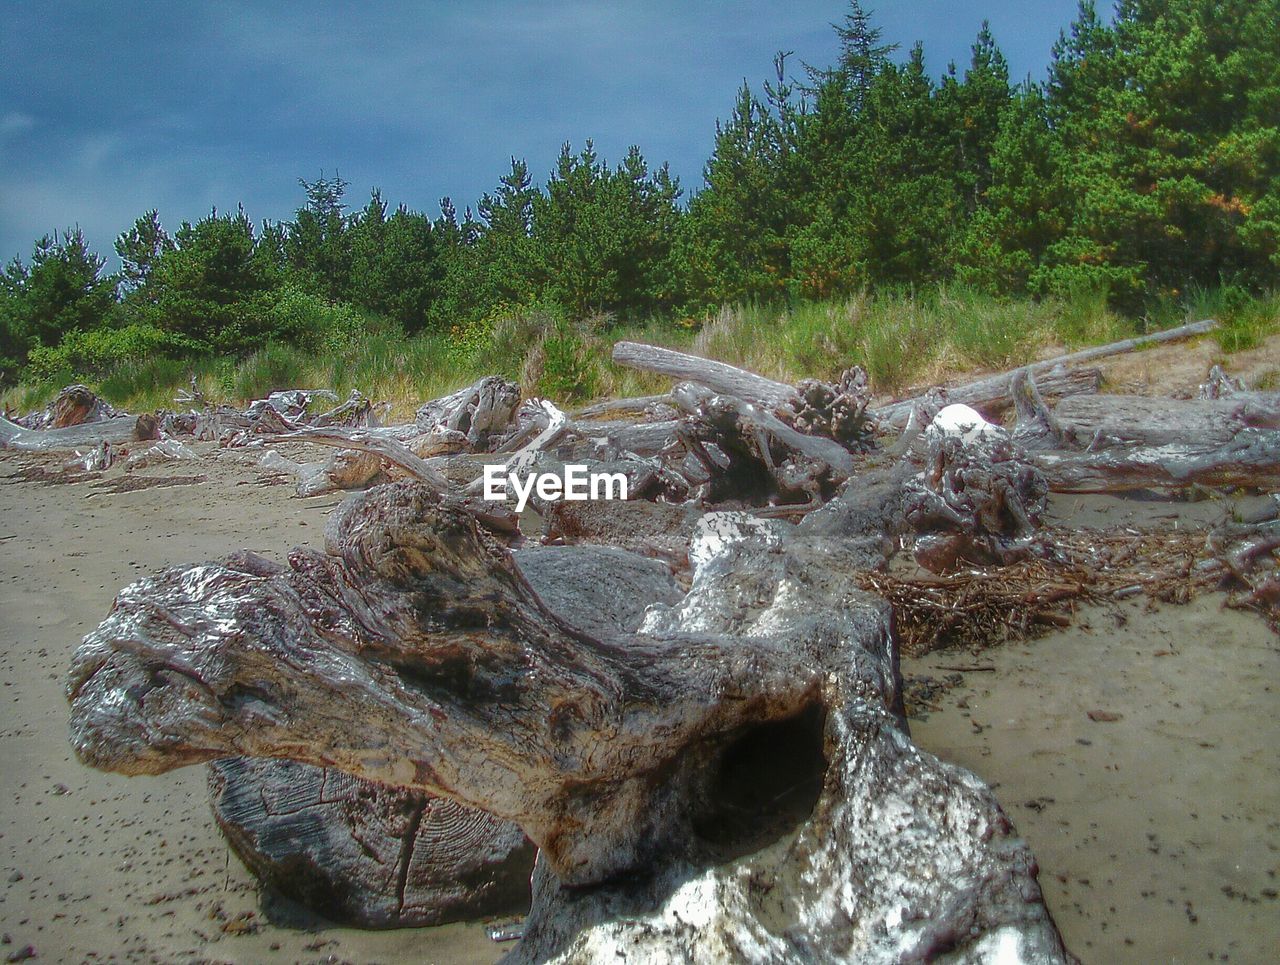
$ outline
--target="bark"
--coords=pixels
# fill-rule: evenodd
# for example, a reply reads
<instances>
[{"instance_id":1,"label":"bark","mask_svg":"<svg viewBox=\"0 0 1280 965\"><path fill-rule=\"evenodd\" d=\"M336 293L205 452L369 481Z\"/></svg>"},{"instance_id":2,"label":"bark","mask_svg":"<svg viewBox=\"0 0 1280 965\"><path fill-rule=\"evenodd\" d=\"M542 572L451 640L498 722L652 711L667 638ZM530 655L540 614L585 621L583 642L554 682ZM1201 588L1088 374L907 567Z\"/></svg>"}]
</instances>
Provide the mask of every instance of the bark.
<instances>
[{"instance_id":1,"label":"bark","mask_svg":"<svg viewBox=\"0 0 1280 965\"><path fill-rule=\"evenodd\" d=\"M525 910L529 903L529 878L534 862L534 848L517 826L472 808L410 789L386 787L334 770L287 761L228 758L210 764L210 795L215 818L234 850L250 870L273 889L335 921L376 928L433 925Z\"/></svg>"},{"instance_id":2,"label":"bark","mask_svg":"<svg viewBox=\"0 0 1280 965\"><path fill-rule=\"evenodd\" d=\"M81 384L75 384L63 388L55 399L44 409L17 420L17 424L26 429L57 429L97 422L116 417L121 414L87 387Z\"/></svg>"},{"instance_id":3,"label":"bark","mask_svg":"<svg viewBox=\"0 0 1280 965\"><path fill-rule=\"evenodd\" d=\"M285 568L249 554L189 569L173 568L123 590L107 620L81 644L68 681L74 747L87 764L128 773L154 773L231 754L292 758L449 797L519 823L541 849L535 903L516 960L594 960L625 948L628 957L781 961L799 958L925 959L945 951L977 960L1005 950L1031 960L1060 961L1065 956L1035 881L1035 863L986 788L970 775L914 749L891 710L898 702L896 659L885 602L851 588L851 573L867 562L866 540L843 541L774 521L716 534L716 545L693 548L698 564L690 593L673 606L649 608L639 634L591 633L550 611L505 551L457 504L415 483L387 485L348 502L325 535L338 557L295 550Z\"/></svg>"}]
</instances>

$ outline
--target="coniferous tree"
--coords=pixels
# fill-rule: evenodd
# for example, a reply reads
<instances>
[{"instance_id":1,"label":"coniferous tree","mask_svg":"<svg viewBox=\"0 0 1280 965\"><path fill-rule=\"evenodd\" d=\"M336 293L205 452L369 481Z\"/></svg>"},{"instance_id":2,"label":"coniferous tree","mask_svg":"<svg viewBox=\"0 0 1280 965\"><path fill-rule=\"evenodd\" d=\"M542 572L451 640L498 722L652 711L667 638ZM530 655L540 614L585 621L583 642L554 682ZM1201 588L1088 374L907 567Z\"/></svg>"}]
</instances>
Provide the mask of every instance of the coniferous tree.
<instances>
[{"instance_id":1,"label":"coniferous tree","mask_svg":"<svg viewBox=\"0 0 1280 965\"><path fill-rule=\"evenodd\" d=\"M128 292L145 285L152 268L162 255L173 248L173 241L160 223L157 210L152 209L137 219L131 229L118 236L114 248L122 263L121 278L122 287Z\"/></svg>"},{"instance_id":2,"label":"coniferous tree","mask_svg":"<svg viewBox=\"0 0 1280 965\"><path fill-rule=\"evenodd\" d=\"M64 334L74 331L87 331L102 325L115 301L115 281L102 273L106 260L90 251L81 229L77 227L58 234L44 236L35 244L29 268L16 259L6 269L4 286L10 303L7 311L13 315L6 338L12 347L55 346Z\"/></svg>"},{"instance_id":3,"label":"coniferous tree","mask_svg":"<svg viewBox=\"0 0 1280 965\"><path fill-rule=\"evenodd\" d=\"M294 221L287 228L286 254L292 273L306 287L335 301L340 299L350 283L351 260L350 239L347 233L348 224L343 200L348 183L336 172L332 180L322 176L311 182L300 178L299 182L307 196L306 204L297 210Z\"/></svg>"},{"instance_id":4,"label":"coniferous tree","mask_svg":"<svg viewBox=\"0 0 1280 965\"><path fill-rule=\"evenodd\" d=\"M744 82L728 122L717 124L714 152L704 168L705 187L690 200L687 242L683 262L687 264L696 301L703 305L773 299L783 295L790 270L786 234L791 218L790 187L784 176L787 145L779 116L750 92Z\"/></svg>"}]
</instances>

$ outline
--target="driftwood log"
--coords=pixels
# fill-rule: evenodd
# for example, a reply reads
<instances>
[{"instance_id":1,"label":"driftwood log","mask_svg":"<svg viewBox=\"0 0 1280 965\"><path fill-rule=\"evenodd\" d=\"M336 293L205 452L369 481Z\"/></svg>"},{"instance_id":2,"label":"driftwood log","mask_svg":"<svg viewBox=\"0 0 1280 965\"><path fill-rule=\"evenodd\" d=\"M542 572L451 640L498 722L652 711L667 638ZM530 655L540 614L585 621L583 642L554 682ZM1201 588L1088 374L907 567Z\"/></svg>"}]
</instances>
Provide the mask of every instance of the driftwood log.
<instances>
[{"instance_id":1,"label":"driftwood log","mask_svg":"<svg viewBox=\"0 0 1280 965\"><path fill-rule=\"evenodd\" d=\"M59 429L106 420L121 415L114 408L85 385L73 384L62 389L52 402L41 410L16 421L23 428L36 430Z\"/></svg>"},{"instance_id":2,"label":"driftwood log","mask_svg":"<svg viewBox=\"0 0 1280 965\"><path fill-rule=\"evenodd\" d=\"M851 588L850 572L880 560L879 510L854 507L802 530L777 521L719 535L700 558L690 593L674 606L649 610L639 634L593 634L550 611L508 554L458 505L415 483L398 483L355 497L333 521L328 541L339 557L296 550L285 567L248 554L186 570L173 568L122 591L110 616L78 650L67 685L75 750L88 764L132 774L155 773L232 754L297 759L451 798L517 822L540 848L533 909L515 960L592 960L625 948L629 956L790 960L796 958L926 959L946 951L980 959L1007 953L1038 961L1063 961L1063 949L1036 886L1034 862L987 789L970 775L914 749L900 724L894 651L884 602Z\"/></svg>"},{"instance_id":3,"label":"driftwood log","mask_svg":"<svg viewBox=\"0 0 1280 965\"><path fill-rule=\"evenodd\" d=\"M476 809L411 788L391 788L334 770L283 760L232 758L210 764L210 789L214 816L237 854L258 877L279 892L335 920L370 927L428 925L529 909L534 849L517 826ZM517 565L550 609L577 626L598 633L635 632L652 603L674 604L684 595L666 565L606 546L529 547L514 554Z\"/></svg>"},{"instance_id":4,"label":"driftwood log","mask_svg":"<svg viewBox=\"0 0 1280 965\"><path fill-rule=\"evenodd\" d=\"M137 775L231 756L290 760L481 811L517 826L538 846L532 909L514 961L631 958L758 961L1066 959L1036 883L1034 861L987 789L970 775L919 752L906 736L888 604L857 587L907 537L924 566L1003 565L1052 550L1039 542L1037 520L1049 488L1272 481L1280 463L1275 398L1215 382L1217 398L1178 404L1047 392L1035 366L990 380L1001 405L1018 410L1013 433L940 396L911 401L911 424L887 459L863 451L872 414L860 376L790 387L704 359L622 343L621 360L688 380L639 409L608 405L569 417L548 403L520 403L503 380L486 380L422 408L414 427L304 427L289 436L371 454L409 478L346 500L326 526L326 553L296 550L283 565L246 553L201 566L169 569L122 591L107 619L78 649L67 684L75 751L90 765ZM548 540L607 542L650 553L688 574L687 592L637 590L669 569L625 554L581 557L548 546L541 579L505 547L523 539L497 506L481 506L474 492L481 458L527 470L580 462L620 470L649 501L541 504ZM1275 595L1274 527L1225 538L1215 565L1239 581L1246 606ZM434 454L436 444L468 448L451 462ZM431 437L420 456L409 443ZM703 512L723 504L746 512ZM1097 390L1094 374L1076 388Z\"/></svg>"},{"instance_id":5,"label":"driftwood log","mask_svg":"<svg viewBox=\"0 0 1280 965\"><path fill-rule=\"evenodd\" d=\"M507 431L520 400L519 387L510 381L490 375L448 396L423 404L416 413L417 428L425 433L441 426L465 436L473 449L480 450L487 447L491 437L502 435Z\"/></svg>"},{"instance_id":6,"label":"driftwood log","mask_svg":"<svg viewBox=\"0 0 1280 965\"><path fill-rule=\"evenodd\" d=\"M1063 492L1119 492L1143 489L1184 489L1191 486L1280 488L1280 393L1238 393L1214 399L1181 400L1123 396L1078 397L1062 400L1051 413L1030 395L1024 401L1016 437L1030 452L1030 460L1043 472L1053 490Z\"/></svg>"},{"instance_id":7,"label":"driftwood log","mask_svg":"<svg viewBox=\"0 0 1280 965\"><path fill-rule=\"evenodd\" d=\"M993 418L1001 415L1012 407L1011 379L1020 374L1034 377L1039 384L1039 390L1046 398L1065 397L1097 392L1101 379L1101 372L1093 368L1072 373L1071 367L1154 345L1174 342L1206 334L1218 327L1216 320L1204 320L1148 335L1135 337L1038 362L956 387L946 389L947 401L965 404ZM892 403L875 410L876 417L882 422L899 428L906 425L913 407L921 396Z\"/></svg>"},{"instance_id":8,"label":"driftwood log","mask_svg":"<svg viewBox=\"0 0 1280 965\"><path fill-rule=\"evenodd\" d=\"M430 925L525 910L529 903L529 880L535 850L517 826L475 809L413 789L387 787L337 771L289 761L228 758L210 764L210 796L216 820L234 850L257 877L277 891L335 921L376 928Z\"/></svg>"},{"instance_id":9,"label":"driftwood log","mask_svg":"<svg viewBox=\"0 0 1280 965\"><path fill-rule=\"evenodd\" d=\"M159 438L159 421L152 415L145 414L140 416L121 416L59 428L41 429L27 429L0 417L0 447L27 452L47 452L95 448L107 443L113 445Z\"/></svg>"}]
</instances>

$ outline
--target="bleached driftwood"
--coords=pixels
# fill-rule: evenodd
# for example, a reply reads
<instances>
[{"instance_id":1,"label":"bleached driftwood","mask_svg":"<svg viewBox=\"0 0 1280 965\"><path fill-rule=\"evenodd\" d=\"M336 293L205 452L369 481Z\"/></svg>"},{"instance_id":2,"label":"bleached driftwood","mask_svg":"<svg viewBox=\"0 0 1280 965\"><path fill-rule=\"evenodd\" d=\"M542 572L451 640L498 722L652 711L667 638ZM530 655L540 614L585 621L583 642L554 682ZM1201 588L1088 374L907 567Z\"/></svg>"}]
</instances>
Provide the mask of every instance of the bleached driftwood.
<instances>
[{"instance_id":1,"label":"bleached driftwood","mask_svg":"<svg viewBox=\"0 0 1280 965\"><path fill-rule=\"evenodd\" d=\"M303 428L277 437L279 441L299 441L367 453L378 457L402 469L411 477L427 483L442 493L448 493L452 487L446 477L437 469L415 454L406 446L391 436L372 430L349 430L330 427L326 428Z\"/></svg>"},{"instance_id":2,"label":"bleached driftwood","mask_svg":"<svg viewBox=\"0 0 1280 965\"><path fill-rule=\"evenodd\" d=\"M492 439L500 437L509 430L512 418L520 401L519 387L510 381L494 376L488 376L447 396L423 404L417 411L415 423L424 434L440 426L463 433L474 451L484 450Z\"/></svg>"},{"instance_id":3,"label":"bleached driftwood","mask_svg":"<svg viewBox=\"0 0 1280 965\"><path fill-rule=\"evenodd\" d=\"M964 404L978 411L988 418L998 419L1014 407L1013 378L1021 373L1035 375L1038 390L1044 398L1053 399L1092 395L1099 392L1102 381L1101 370L1096 368L1072 369L1057 371L1024 367L970 384L953 387L931 389L930 392L943 395L948 403ZM918 396L874 408L871 412L882 425L903 429L908 423L914 407L924 401L927 396Z\"/></svg>"},{"instance_id":4,"label":"bleached driftwood","mask_svg":"<svg viewBox=\"0 0 1280 965\"><path fill-rule=\"evenodd\" d=\"M596 635L548 611L506 552L455 504L417 483L379 487L347 503L327 535L338 558L297 549L285 567L248 554L190 569L172 568L122 591L107 621L84 640L68 679L73 745L87 764L131 774L156 773L230 754L293 758L451 798L518 822L541 849L532 910L516 961L595 960L625 948L628 957L775 960L800 958L924 959L944 950L976 958L1007 954L1049 963L1066 957L1035 882L1034 862L991 795L972 775L914 749L892 711L899 699L886 604L851 587L850 570L868 563L867 543L779 523L718 534L716 546L702 554L690 594L674 607L650 610L639 635ZM788 908L789 928L778 930L766 905Z\"/></svg>"},{"instance_id":5,"label":"bleached driftwood","mask_svg":"<svg viewBox=\"0 0 1280 965\"><path fill-rule=\"evenodd\" d=\"M530 422L530 427L537 427L538 431L531 439L505 458L501 464L505 471L525 473L531 468L536 457L559 440L569 429L569 422L565 413L549 401L542 400L537 403L541 418ZM483 478L479 477L467 487L467 492L473 495L481 492L483 488Z\"/></svg>"},{"instance_id":6,"label":"bleached driftwood","mask_svg":"<svg viewBox=\"0 0 1280 965\"><path fill-rule=\"evenodd\" d=\"M1049 491L1044 475L1027 461L1006 430L986 422L976 411L956 403L942 410L924 433L927 450L925 470L907 481L903 501L904 519L917 534L913 555L922 566L938 574L964 563L978 565L1013 562L1027 557L1034 549L1033 537Z\"/></svg>"},{"instance_id":7,"label":"bleached driftwood","mask_svg":"<svg viewBox=\"0 0 1280 965\"><path fill-rule=\"evenodd\" d=\"M642 343L620 341L613 347L612 358L616 363L640 370L666 375L678 381L694 382L707 387L716 393L730 396L771 409L788 406L797 400L797 392L794 387L774 381L724 363Z\"/></svg>"},{"instance_id":8,"label":"bleached driftwood","mask_svg":"<svg viewBox=\"0 0 1280 965\"><path fill-rule=\"evenodd\" d=\"M167 464L177 461L195 461L200 457L195 452L174 438L159 440L153 445L135 450L125 461L124 468L125 473L150 466Z\"/></svg>"},{"instance_id":9,"label":"bleached driftwood","mask_svg":"<svg viewBox=\"0 0 1280 965\"><path fill-rule=\"evenodd\" d=\"M1204 320L1164 331L1090 348L1035 363L946 390L949 402L966 404L990 416L995 416L1011 407L1010 378L1020 372L1036 377L1040 392L1046 397L1068 397L1097 391L1097 385L1090 389L1089 384L1101 379L1099 370L1087 370L1087 374L1069 371L1074 366L1153 345L1177 341L1209 333L1217 327L1217 320ZM898 427L905 426L917 397L892 403L874 411L882 422Z\"/></svg>"},{"instance_id":10,"label":"bleached driftwood","mask_svg":"<svg viewBox=\"0 0 1280 965\"><path fill-rule=\"evenodd\" d=\"M1180 444L1198 448L1209 448L1227 443L1246 430L1280 430L1280 393L1242 393L1223 398L1184 400L1155 397L1112 395L1090 397L1084 396L1061 400L1053 411L1067 442L1096 449L1117 446Z\"/></svg>"},{"instance_id":11,"label":"bleached driftwood","mask_svg":"<svg viewBox=\"0 0 1280 965\"><path fill-rule=\"evenodd\" d=\"M1031 459L1045 474L1053 490L1064 492L1118 492L1140 489L1185 488L1192 485L1274 487L1280 482L1280 394L1240 392L1222 398L1187 400L1123 396L1079 397L1062 400L1051 414L1059 436L1028 428L1031 419L1025 417L1017 435L1031 451Z\"/></svg>"},{"instance_id":12,"label":"bleached driftwood","mask_svg":"<svg viewBox=\"0 0 1280 965\"><path fill-rule=\"evenodd\" d=\"M297 480L296 492L299 497L312 497L342 490L355 489L367 485L378 476L382 469L383 461L379 455L363 450L343 449L331 455L325 462L300 463L287 459L274 450L269 450L259 461L258 465L262 468L295 476Z\"/></svg>"},{"instance_id":13,"label":"bleached driftwood","mask_svg":"<svg viewBox=\"0 0 1280 965\"><path fill-rule=\"evenodd\" d=\"M592 421L628 413L641 413L653 407L670 406L670 395L666 394L605 400L573 412L574 421L583 422Z\"/></svg>"},{"instance_id":14,"label":"bleached driftwood","mask_svg":"<svg viewBox=\"0 0 1280 965\"><path fill-rule=\"evenodd\" d=\"M1072 493L1114 493L1146 489L1185 489L1194 485L1209 487L1248 487L1274 491L1280 488L1280 431L1244 430L1227 443L1210 447L1202 447L1172 443L1161 445L1114 446L1096 451L1075 452L1049 451L1031 453L1031 460L1043 472L1053 491Z\"/></svg>"},{"instance_id":15,"label":"bleached driftwood","mask_svg":"<svg viewBox=\"0 0 1280 965\"><path fill-rule=\"evenodd\" d=\"M27 452L38 452L97 448L105 443L114 445L158 438L159 424L154 416L145 414L140 416L122 416L60 428L46 429L27 429L0 417L0 446Z\"/></svg>"},{"instance_id":16,"label":"bleached driftwood","mask_svg":"<svg viewBox=\"0 0 1280 965\"><path fill-rule=\"evenodd\" d=\"M792 387L724 363L654 346L624 341L614 345L613 361L643 371L655 372L704 387L713 395L738 400L777 422L779 418L788 426L806 435L826 436L848 447L861 448L868 444L873 427L868 410L869 397L865 373L858 368L847 370L834 384L808 378ZM674 390L669 399L671 405L687 410L687 392L682 400Z\"/></svg>"}]
</instances>

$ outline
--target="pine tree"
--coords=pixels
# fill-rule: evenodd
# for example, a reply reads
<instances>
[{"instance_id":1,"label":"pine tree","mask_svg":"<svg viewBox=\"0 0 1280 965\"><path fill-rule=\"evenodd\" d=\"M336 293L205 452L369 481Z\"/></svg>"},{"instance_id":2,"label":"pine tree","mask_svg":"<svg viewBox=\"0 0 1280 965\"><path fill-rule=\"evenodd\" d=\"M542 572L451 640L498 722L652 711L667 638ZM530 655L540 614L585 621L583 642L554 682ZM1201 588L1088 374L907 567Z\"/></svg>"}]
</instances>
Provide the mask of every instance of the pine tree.
<instances>
[{"instance_id":1,"label":"pine tree","mask_svg":"<svg viewBox=\"0 0 1280 965\"><path fill-rule=\"evenodd\" d=\"M694 300L702 306L778 298L784 294L789 268L785 235L791 216L790 196L796 186L785 178L786 143L779 116L752 94L744 82L728 121L717 125L714 152L704 168L704 188L690 201L688 233L683 262L688 265Z\"/></svg>"}]
</instances>

